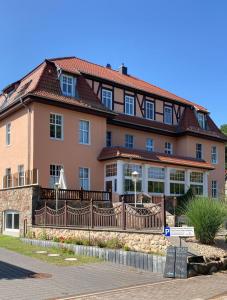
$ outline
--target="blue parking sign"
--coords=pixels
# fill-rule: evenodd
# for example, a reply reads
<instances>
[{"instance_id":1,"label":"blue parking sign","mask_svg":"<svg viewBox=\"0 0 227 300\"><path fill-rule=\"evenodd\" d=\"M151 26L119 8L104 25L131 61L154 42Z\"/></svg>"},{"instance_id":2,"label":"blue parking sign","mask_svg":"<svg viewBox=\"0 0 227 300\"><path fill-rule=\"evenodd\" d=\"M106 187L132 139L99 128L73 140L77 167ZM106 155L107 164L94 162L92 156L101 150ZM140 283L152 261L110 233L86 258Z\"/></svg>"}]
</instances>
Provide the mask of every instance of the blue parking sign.
<instances>
[{"instance_id":1,"label":"blue parking sign","mask_svg":"<svg viewBox=\"0 0 227 300\"><path fill-rule=\"evenodd\" d=\"M166 237L170 237L170 227L165 227L164 230L164 234Z\"/></svg>"}]
</instances>

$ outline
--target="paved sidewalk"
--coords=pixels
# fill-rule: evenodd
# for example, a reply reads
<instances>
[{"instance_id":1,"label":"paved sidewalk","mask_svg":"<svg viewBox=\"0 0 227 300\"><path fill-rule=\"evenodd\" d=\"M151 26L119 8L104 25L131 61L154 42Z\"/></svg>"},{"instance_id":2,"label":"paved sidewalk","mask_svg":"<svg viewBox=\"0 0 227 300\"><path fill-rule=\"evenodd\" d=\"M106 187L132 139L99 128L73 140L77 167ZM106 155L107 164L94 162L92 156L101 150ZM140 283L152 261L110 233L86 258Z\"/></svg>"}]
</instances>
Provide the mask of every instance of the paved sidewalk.
<instances>
[{"instance_id":1,"label":"paved sidewalk","mask_svg":"<svg viewBox=\"0 0 227 300\"><path fill-rule=\"evenodd\" d=\"M93 264L67 267L51 265L36 259L29 257L4 249L0 248L0 300L38 300L62 298L72 295L78 295L97 292L104 291L142 284L164 281L162 274L139 271L135 269L119 265L102 262ZM37 277L37 273L42 273L51 278L30 278Z\"/></svg>"},{"instance_id":2,"label":"paved sidewalk","mask_svg":"<svg viewBox=\"0 0 227 300\"><path fill-rule=\"evenodd\" d=\"M183 279L174 280L166 282L162 282L150 284L146 284L141 286L133 287L129 288L90 295L79 296L77 297L71 298L71 300L101 300L116 300L137 299L144 300L142 299L151 300L149 299L158 300L166 300L164 299L173 300L227 300L227 274L219 273L209 276L200 276L182 280Z\"/></svg>"}]
</instances>

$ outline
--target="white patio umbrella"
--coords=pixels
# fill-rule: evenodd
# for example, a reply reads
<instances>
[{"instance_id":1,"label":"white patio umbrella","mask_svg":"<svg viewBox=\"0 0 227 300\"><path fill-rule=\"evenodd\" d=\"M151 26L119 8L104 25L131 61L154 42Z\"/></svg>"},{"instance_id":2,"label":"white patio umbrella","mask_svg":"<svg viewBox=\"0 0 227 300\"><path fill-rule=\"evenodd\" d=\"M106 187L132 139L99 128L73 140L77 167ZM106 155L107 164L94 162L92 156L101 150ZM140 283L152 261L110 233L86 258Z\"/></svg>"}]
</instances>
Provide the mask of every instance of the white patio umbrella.
<instances>
[{"instance_id":1,"label":"white patio umbrella","mask_svg":"<svg viewBox=\"0 0 227 300\"><path fill-rule=\"evenodd\" d=\"M60 173L59 182L55 184L56 194L56 212L58 209L58 191L59 189L63 189L66 190L67 188L65 176L63 167L60 171Z\"/></svg>"},{"instance_id":2,"label":"white patio umbrella","mask_svg":"<svg viewBox=\"0 0 227 300\"><path fill-rule=\"evenodd\" d=\"M59 189L67 189L66 181L65 176L64 170L65 169L61 168L60 172L59 183L58 181L59 187Z\"/></svg>"}]
</instances>

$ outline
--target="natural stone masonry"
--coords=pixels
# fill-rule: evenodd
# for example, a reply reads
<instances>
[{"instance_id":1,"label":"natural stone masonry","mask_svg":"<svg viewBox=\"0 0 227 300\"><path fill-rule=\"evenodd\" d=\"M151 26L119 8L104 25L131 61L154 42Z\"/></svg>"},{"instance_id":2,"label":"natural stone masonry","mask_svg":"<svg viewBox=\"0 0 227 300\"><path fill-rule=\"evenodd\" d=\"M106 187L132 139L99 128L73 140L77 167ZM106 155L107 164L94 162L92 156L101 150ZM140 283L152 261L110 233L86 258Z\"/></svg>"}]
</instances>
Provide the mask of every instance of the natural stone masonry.
<instances>
[{"instance_id":1,"label":"natural stone masonry","mask_svg":"<svg viewBox=\"0 0 227 300\"><path fill-rule=\"evenodd\" d=\"M108 240L117 239L123 244L129 246L130 250L135 251L147 253L160 253L165 254L167 248L170 244L168 240L164 237L162 233L154 233L156 232L148 233L141 233L117 231L103 230L84 230L64 228L50 228L32 227L31 230L34 236L38 238L44 234L50 239L54 237L59 237L81 239L90 239L90 240L94 239L101 240L107 242Z\"/></svg>"},{"instance_id":2,"label":"natural stone masonry","mask_svg":"<svg viewBox=\"0 0 227 300\"><path fill-rule=\"evenodd\" d=\"M3 230L3 217L4 211L9 210L15 210L19 212L20 214L19 223L20 221L19 227L20 225L20 234L23 235L24 231L24 224L28 223L27 224L26 226L31 227L32 223L32 210L38 197L39 191L39 187L37 186L30 186L26 187L21 187L12 189L8 189L0 190L0 223L1 233ZM26 223L24 223L25 221L26 219Z\"/></svg>"}]
</instances>

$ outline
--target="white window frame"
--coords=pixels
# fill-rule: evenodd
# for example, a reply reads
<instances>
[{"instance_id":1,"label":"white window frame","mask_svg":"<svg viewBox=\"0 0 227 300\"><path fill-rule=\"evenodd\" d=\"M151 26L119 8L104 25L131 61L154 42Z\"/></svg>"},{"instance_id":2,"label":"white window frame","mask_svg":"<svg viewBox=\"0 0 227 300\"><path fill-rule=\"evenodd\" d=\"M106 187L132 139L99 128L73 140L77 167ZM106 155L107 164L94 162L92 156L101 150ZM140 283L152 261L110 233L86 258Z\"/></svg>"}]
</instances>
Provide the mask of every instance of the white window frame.
<instances>
[{"instance_id":1,"label":"white window frame","mask_svg":"<svg viewBox=\"0 0 227 300\"><path fill-rule=\"evenodd\" d=\"M175 196L184 195L182 194L172 194L171 191L171 183L180 184L184 184L184 194L186 191L186 171L185 169L177 168L170 168L169 173L169 178L166 180L169 181L169 191L171 196ZM170 176L171 176L171 170L182 171L184 171L184 181L176 180L172 180Z\"/></svg>"},{"instance_id":2,"label":"white window frame","mask_svg":"<svg viewBox=\"0 0 227 300\"><path fill-rule=\"evenodd\" d=\"M128 115L133 115L134 117L135 113L135 98L133 96L125 95L125 101L124 106L125 114ZM128 112L127 110L128 108Z\"/></svg>"},{"instance_id":3,"label":"white window frame","mask_svg":"<svg viewBox=\"0 0 227 300\"><path fill-rule=\"evenodd\" d=\"M9 146L11 145L11 122L10 122L6 124L6 145Z\"/></svg>"},{"instance_id":4,"label":"white window frame","mask_svg":"<svg viewBox=\"0 0 227 300\"><path fill-rule=\"evenodd\" d=\"M134 188L133 191L125 191L125 179L133 181L132 180L132 175L133 171L137 171L137 172L139 173L138 175L137 185L140 180L141 182L141 191L137 190L137 193L141 193L143 188L143 169L142 164L136 163L124 163L123 168L123 185L124 193L130 194L134 193ZM131 166L132 168L130 176L125 174L125 169L127 165ZM140 170L141 168L141 172L139 172L138 171L137 168L137 165Z\"/></svg>"},{"instance_id":5,"label":"white window frame","mask_svg":"<svg viewBox=\"0 0 227 300\"><path fill-rule=\"evenodd\" d=\"M167 183L166 178L166 174L165 169L166 168L162 167L149 166L147 169L147 182L148 180L147 186L147 190L148 188L149 182L159 182L164 183L164 189L163 193L152 193L148 191L149 194L154 195L159 195L159 196L165 193L165 186ZM162 173L164 170L164 176L160 178L150 177L149 174L149 169L151 169L152 168L158 170L162 170Z\"/></svg>"},{"instance_id":6,"label":"white window frame","mask_svg":"<svg viewBox=\"0 0 227 300\"><path fill-rule=\"evenodd\" d=\"M202 160L203 158L203 144L199 143L196 143L196 154L196 159L198 159ZM201 150L198 149L198 146L201 145ZM197 157L199 156L197 154L200 153L202 154L200 156L202 157Z\"/></svg>"},{"instance_id":7,"label":"white window frame","mask_svg":"<svg viewBox=\"0 0 227 300\"><path fill-rule=\"evenodd\" d=\"M125 148L129 149L133 149L134 147L134 136L130 134L125 134ZM132 137L132 147L127 146L127 137ZM128 144L129 146L129 143Z\"/></svg>"},{"instance_id":8,"label":"white window frame","mask_svg":"<svg viewBox=\"0 0 227 300\"><path fill-rule=\"evenodd\" d=\"M173 154L173 144L169 142L165 142L165 154L173 155L171 154Z\"/></svg>"},{"instance_id":9,"label":"white window frame","mask_svg":"<svg viewBox=\"0 0 227 300\"><path fill-rule=\"evenodd\" d=\"M112 183L112 190L113 192L117 192L117 186L118 182L117 184L119 170L118 170L119 168L117 162L111 162L113 163L109 163L105 165L105 181L104 179L105 183L104 187L106 190L106 182L111 181ZM116 175L107 176L107 170L108 166L112 166L113 168L113 165L116 169Z\"/></svg>"},{"instance_id":10,"label":"white window frame","mask_svg":"<svg viewBox=\"0 0 227 300\"><path fill-rule=\"evenodd\" d=\"M102 102L104 106L111 110L113 109L113 91L109 89L105 88L103 88L102 91Z\"/></svg>"},{"instance_id":11,"label":"white window frame","mask_svg":"<svg viewBox=\"0 0 227 300\"><path fill-rule=\"evenodd\" d=\"M197 115L197 119L199 124L202 129L205 129L205 117L204 113L198 112Z\"/></svg>"},{"instance_id":12,"label":"white window frame","mask_svg":"<svg viewBox=\"0 0 227 300\"><path fill-rule=\"evenodd\" d=\"M84 190L90 190L90 168L86 167L79 167L79 180L80 188L82 188ZM88 176L87 178L83 177L80 177L80 171L81 169L86 170L84 169L88 170ZM86 189L84 189L83 184L83 182L81 186L81 179L82 181L87 180L88 184L88 188ZM83 173L84 175L84 172Z\"/></svg>"},{"instance_id":13,"label":"white window frame","mask_svg":"<svg viewBox=\"0 0 227 300\"><path fill-rule=\"evenodd\" d=\"M79 121L79 144L84 145L89 145L91 144L90 137L91 137L90 130L90 122L89 120L81 119ZM85 132L88 132L88 142L84 142L84 137L81 142L81 134L82 132L82 136ZM86 131L83 129L81 129L81 122L86 122L88 125L88 131Z\"/></svg>"},{"instance_id":14,"label":"white window frame","mask_svg":"<svg viewBox=\"0 0 227 300\"><path fill-rule=\"evenodd\" d=\"M203 196L205 192L205 184L204 173L199 171L191 171L189 175L190 177L189 176L190 184L190 188L191 186L191 185L198 186L202 186L203 188L203 194L198 196ZM191 174L194 173L201 173L202 175L202 182L195 181L191 181Z\"/></svg>"},{"instance_id":15,"label":"white window frame","mask_svg":"<svg viewBox=\"0 0 227 300\"><path fill-rule=\"evenodd\" d=\"M4 213L4 231L7 232L19 232L20 228L20 213L18 211L12 210L6 210ZM10 228L6 227L6 223L7 215L8 215L11 214L12 216L12 228ZM15 227L15 215L19 215L19 228L17 229L13 228Z\"/></svg>"},{"instance_id":16,"label":"white window frame","mask_svg":"<svg viewBox=\"0 0 227 300\"><path fill-rule=\"evenodd\" d=\"M212 180L211 183L211 188L212 198L218 198L218 184L217 180Z\"/></svg>"},{"instance_id":17,"label":"white window frame","mask_svg":"<svg viewBox=\"0 0 227 300\"><path fill-rule=\"evenodd\" d=\"M64 140L64 117L63 115L58 113L50 112L49 119L49 125L50 135L50 139L54 140L58 140L60 141ZM56 119L55 119L55 123L51 123L51 115L55 115L55 118L57 117L61 117L61 125L60 125L56 123ZM59 126L61 127L61 138L56 137L57 130L56 127ZM53 125L54 125L55 129L55 137L51 137L51 131L50 126Z\"/></svg>"},{"instance_id":18,"label":"white window frame","mask_svg":"<svg viewBox=\"0 0 227 300\"><path fill-rule=\"evenodd\" d=\"M218 153L217 146L211 146L211 163L213 164L217 164L218 162ZM215 155L215 159L213 159L214 157ZM215 150L215 151L212 150L216 149Z\"/></svg>"},{"instance_id":19,"label":"white window frame","mask_svg":"<svg viewBox=\"0 0 227 300\"><path fill-rule=\"evenodd\" d=\"M154 110L155 106L154 107L154 102L147 100L145 100L145 118L150 120L154 120L154 112L155 114ZM149 114L152 110L152 116L150 118L150 114ZM152 109L150 107L148 106L152 106Z\"/></svg>"},{"instance_id":20,"label":"white window frame","mask_svg":"<svg viewBox=\"0 0 227 300\"><path fill-rule=\"evenodd\" d=\"M154 140L151 138L147 138L146 141L146 150L150 152L153 152L154 150Z\"/></svg>"},{"instance_id":21,"label":"white window frame","mask_svg":"<svg viewBox=\"0 0 227 300\"><path fill-rule=\"evenodd\" d=\"M62 74L60 79L61 85L62 94L65 96L70 97L75 97L75 90L76 82L76 78L73 77L73 76L65 74ZM66 84L67 86L67 90L65 93L63 90L63 85ZM71 86L71 91L73 92L69 93L68 90L68 86ZM72 83L70 83L67 81L72 80ZM64 81L64 77L65 78L67 82L63 82Z\"/></svg>"},{"instance_id":22,"label":"white window frame","mask_svg":"<svg viewBox=\"0 0 227 300\"><path fill-rule=\"evenodd\" d=\"M174 124L173 123L173 108L170 106L164 106L164 123L170 125ZM169 118L170 115L170 120Z\"/></svg>"}]
</instances>

